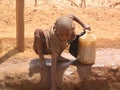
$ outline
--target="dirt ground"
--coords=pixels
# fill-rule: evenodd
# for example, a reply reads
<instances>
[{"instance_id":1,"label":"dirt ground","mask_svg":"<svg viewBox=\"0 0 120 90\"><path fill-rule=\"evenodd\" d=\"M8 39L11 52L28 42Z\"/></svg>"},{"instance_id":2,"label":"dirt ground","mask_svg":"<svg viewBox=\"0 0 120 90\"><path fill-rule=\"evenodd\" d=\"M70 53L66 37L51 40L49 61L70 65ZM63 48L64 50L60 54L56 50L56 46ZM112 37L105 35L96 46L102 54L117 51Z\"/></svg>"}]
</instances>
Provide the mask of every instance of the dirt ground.
<instances>
[{"instance_id":1,"label":"dirt ground","mask_svg":"<svg viewBox=\"0 0 120 90\"><path fill-rule=\"evenodd\" d=\"M4 62L6 60L14 60L15 63L20 62L19 60L23 60L23 61L29 58L36 58L38 57L34 52L32 48L33 42L33 34L35 29L37 28L41 28L46 29L53 25L56 19L61 16L64 15L71 13L75 15L81 19L84 22L91 26L91 28L94 34L96 35L97 39L97 48L114 48L119 49L120 47L120 4L119 0L99 0L101 1L95 0L86 0L87 7L85 8L81 8L80 5L80 0L38 0L38 5L36 6L34 6L34 0L25 0L25 26L25 51L21 53L19 52L15 49L16 45L16 14L15 9L16 11L15 4L15 0L0 0L0 58L0 63ZM78 33L82 31L82 30L81 26L76 23L76 32Z\"/></svg>"}]
</instances>

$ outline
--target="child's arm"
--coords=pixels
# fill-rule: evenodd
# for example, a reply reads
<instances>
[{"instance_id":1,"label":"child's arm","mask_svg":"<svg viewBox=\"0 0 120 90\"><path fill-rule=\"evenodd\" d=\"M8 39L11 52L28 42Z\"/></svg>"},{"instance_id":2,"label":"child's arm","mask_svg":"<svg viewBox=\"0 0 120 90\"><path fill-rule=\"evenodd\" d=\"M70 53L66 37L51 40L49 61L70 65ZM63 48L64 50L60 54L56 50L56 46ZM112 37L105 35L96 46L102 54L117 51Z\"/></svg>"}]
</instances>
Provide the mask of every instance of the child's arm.
<instances>
[{"instance_id":1,"label":"child's arm","mask_svg":"<svg viewBox=\"0 0 120 90\"><path fill-rule=\"evenodd\" d=\"M71 14L69 14L68 17L69 17L73 20L80 24L84 29L85 30L86 29L90 30L90 26L89 26L84 23L79 19L75 16Z\"/></svg>"}]
</instances>

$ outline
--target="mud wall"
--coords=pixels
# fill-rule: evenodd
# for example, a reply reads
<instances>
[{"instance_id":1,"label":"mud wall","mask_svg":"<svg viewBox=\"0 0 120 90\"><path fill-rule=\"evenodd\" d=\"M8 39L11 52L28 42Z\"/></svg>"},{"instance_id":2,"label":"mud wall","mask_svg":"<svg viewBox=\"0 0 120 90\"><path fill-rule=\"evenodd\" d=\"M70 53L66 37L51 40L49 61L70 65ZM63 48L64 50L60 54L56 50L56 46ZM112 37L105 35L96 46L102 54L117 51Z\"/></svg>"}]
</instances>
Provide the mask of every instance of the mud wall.
<instances>
[{"instance_id":1,"label":"mud wall","mask_svg":"<svg viewBox=\"0 0 120 90\"><path fill-rule=\"evenodd\" d=\"M64 63L58 63L57 72L56 83L57 81L57 90L67 90L65 89L72 90L119 90L120 88L120 64L111 64L111 65L107 63L105 64L101 63L99 59L94 65L83 65L81 64L77 61L72 61ZM50 66L46 66L46 68L40 68L38 63L38 59L35 59L25 62L18 63L16 64L12 62L0 64L0 89L4 90L8 89L6 90L49 90L50 86L49 80L50 78Z\"/></svg>"}]
</instances>

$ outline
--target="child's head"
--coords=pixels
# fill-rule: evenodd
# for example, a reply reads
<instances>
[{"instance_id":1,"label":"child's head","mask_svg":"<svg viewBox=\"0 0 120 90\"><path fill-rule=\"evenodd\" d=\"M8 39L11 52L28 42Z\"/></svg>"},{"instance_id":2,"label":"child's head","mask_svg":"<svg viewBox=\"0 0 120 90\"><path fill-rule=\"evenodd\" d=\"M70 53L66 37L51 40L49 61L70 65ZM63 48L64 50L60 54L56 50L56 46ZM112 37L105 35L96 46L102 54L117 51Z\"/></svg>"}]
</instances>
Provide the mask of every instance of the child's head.
<instances>
[{"instance_id":1,"label":"child's head","mask_svg":"<svg viewBox=\"0 0 120 90\"><path fill-rule=\"evenodd\" d=\"M73 21L71 18L67 17L61 17L57 19L55 24L56 34L57 34L59 39L62 41L66 41L70 39L71 37L71 33L73 33L75 28L75 24L74 26Z\"/></svg>"}]
</instances>

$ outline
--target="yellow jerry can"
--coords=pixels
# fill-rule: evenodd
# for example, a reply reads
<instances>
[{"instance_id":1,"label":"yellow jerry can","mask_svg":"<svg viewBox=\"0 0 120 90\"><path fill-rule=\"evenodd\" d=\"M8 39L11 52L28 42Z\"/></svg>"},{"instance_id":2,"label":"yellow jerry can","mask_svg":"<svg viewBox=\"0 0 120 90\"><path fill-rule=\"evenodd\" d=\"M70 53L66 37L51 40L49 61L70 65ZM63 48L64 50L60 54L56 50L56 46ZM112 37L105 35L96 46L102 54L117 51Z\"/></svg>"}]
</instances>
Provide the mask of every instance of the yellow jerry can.
<instances>
[{"instance_id":1,"label":"yellow jerry can","mask_svg":"<svg viewBox=\"0 0 120 90\"><path fill-rule=\"evenodd\" d=\"M83 64L94 64L95 63L96 53L96 36L91 32L93 31L86 30L86 33L82 36L79 38L78 49L78 53L77 60L78 60Z\"/></svg>"}]
</instances>

